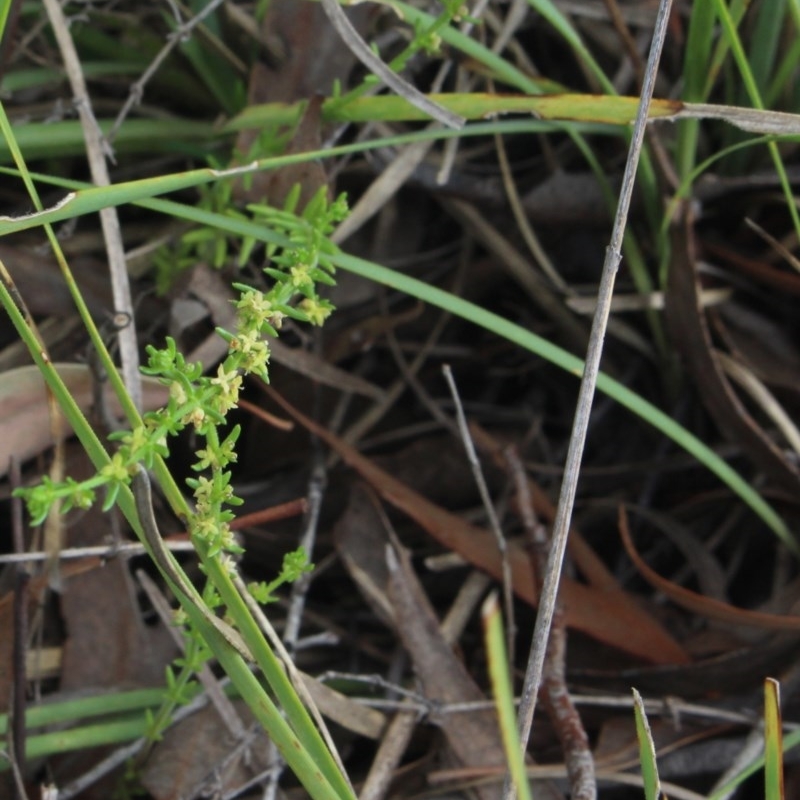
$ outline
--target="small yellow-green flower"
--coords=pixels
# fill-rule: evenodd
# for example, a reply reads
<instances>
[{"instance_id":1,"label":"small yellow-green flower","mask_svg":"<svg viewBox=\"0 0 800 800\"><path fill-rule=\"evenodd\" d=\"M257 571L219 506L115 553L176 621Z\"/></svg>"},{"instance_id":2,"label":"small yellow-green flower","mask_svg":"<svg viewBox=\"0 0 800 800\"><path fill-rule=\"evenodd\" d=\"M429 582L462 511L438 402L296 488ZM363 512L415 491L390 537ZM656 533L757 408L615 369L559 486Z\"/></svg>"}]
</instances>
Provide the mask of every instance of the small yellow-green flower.
<instances>
[{"instance_id":1,"label":"small yellow-green flower","mask_svg":"<svg viewBox=\"0 0 800 800\"><path fill-rule=\"evenodd\" d=\"M330 314L333 309L330 303L320 299L307 298L300 302L299 307L304 311L308 318L309 323L316 326L322 326Z\"/></svg>"},{"instance_id":2,"label":"small yellow-green flower","mask_svg":"<svg viewBox=\"0 0 800 800\"><path fill-rule=\"evenodd\" d=\"M124 461L121 453L117 452L112 457L110 462L101 468L100 474L111 483L122 483L127 482L129 475L129 471L127 466Z\"/></svg>"},{"instance_id":3,"label":"small yellow-green flower","mask_svg":"<svg viewBox=\"0 0 800 800\"><path fill-rule=\"evenodd\" d=\"M264 321L273 313L272 302L260 291L253 290L243 294L241 298L236 304L239 313L240 327L245 329L254 328L260 328Z\"/></svg>"},{"instance_id":4,"label":"small yellow-green flower","mask_svg":"<svg viewBox=\"0 0 800 800\"><path fill-rule=\"evenodd\" d=\"M213 540L217 534L217 521L212 517L197 514L191 519L191 532L192 536L206 542Z\"/></svg>"},{"instance_id":5,"label":"small yellow-green flower","mask_svg":"<svg viewBox=\"0 0 800 800\"><path fill-rule=\"evenodd\" d=\"M179 407L187 402L187 396L183 385L178 381L174 381L170 384L169 391L171 398L175 400L176 403Z\"/></svg>"},{"instance_id":6,"label":"small yellow-green flower","mask_svg":"<svg viewBox=\"0 0 800 800\"><path fill-rule=\"evenodd\" d=\"M219 392L214 401L214 407L220 414L224 415L231 409L235 407L238 401L239 392L242 382L242 378L236 369L225 371L224 366L219 364L217 372L217 377L211 379L210 383L215 386L219 387Z\"/></svg>"},{"instance_id":7,"label":"small yellow-green flower","mask_svg":"<svg viewBox=\"0 0 800 800\"><path fill-rule=\"evenodd\" d=\"M197 429L198 429L204 424L206 417L205 411L199 407L195 407L182 417L182 423L186 425L191 424Z\"/></svg>"},{"instance_id":8,"label":"small yellow-green flower","mask_svg":"<svg viewBox=\"0 0 800 800\"><path fill-rule=\"evenodd\" d=\"M313 287L313 280L310 274L309 267L303 264L291 267L290 272L290 282L293 287L299 291L304 289Z\"/></svg>"}]
</instances>

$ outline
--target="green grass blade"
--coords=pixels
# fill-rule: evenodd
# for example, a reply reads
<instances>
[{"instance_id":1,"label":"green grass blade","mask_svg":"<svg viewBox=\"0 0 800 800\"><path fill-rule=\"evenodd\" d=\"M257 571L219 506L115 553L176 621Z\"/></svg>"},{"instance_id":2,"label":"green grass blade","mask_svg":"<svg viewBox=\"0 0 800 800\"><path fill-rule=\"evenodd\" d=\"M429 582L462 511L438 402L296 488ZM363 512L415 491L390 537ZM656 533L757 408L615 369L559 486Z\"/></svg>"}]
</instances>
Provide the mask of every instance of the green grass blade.
<instances>
[{"instance_id":1,"label":"green grass blade","mask_svg":"<svg viewBox=\"0 0 800 800\"><path fill-rule=\"evenodd\" d=\"M569 21L555 5L549 0L527 0L528 4L553 26L553 27L569 45L595 78L606 93L610 95L615 95L616 91L612 83L586 47L575 29Z\"/></svg>"},{"instance_id":2,"label":"green grass blade","mask_svg":"<svg viewBox=\"0 0 800 800\"><path fill-rule=\"evenodd\" d=\"M232 69L231 65L196 35L180 43L179 49L187 60L191 63L206 89L211 94L218 105L226 114L234 114L239 111L246 97L246 90L239 75ZM173 29L173 36L176 23L171 14L164 12L164 18Z\"/></svg>"},{"instance_id":3,"label":"green grass blade","mask_svg":"<svg viewBox=\"0 0 800 800\"><path fill-rule=\"evenodd\" d=\"M534 353L578 377L582 374L583 360L529 331L497 315L467 301L408 276L352 256L338 255L332 259L337 266L437 306L490 331ZM671 439L696 458L718 477L751 508L794 554L800 555L800 547L784 522L774 509L732 468L697 437L652 404L605 374L599 373L597 389L615 400Z\"/></svg>"},{"instance_id":4,"label":"green grass blade","mask_svg":"<svg viewBox=\"0 0 800 800\"><path fill-rule=\"evenodd\" d=\"M636 112L638 98L630 97L566 93L554 95L508 95L483 93L431 95L435 100L456 113L476 121L507 114L529 114L546 123L538 123L540 132L562 132L574 137L582 133L605 132L620 136L625 134ZM193 120L155 120L133 119L126 121L115 136L115 148L128 152L136 151L206 154L240 130L271 125L294 125L302 115L305 103L291 104L272 103L249 107L220 127ZM67 120L53 123L27 123L14 127L15 139L29 160L82 153L84 148L79 122ZM322 114L325 122L424 121L425 116L401 97L389 95L355 98L345 106L337 105L334 98L323 103ZM673 115L677 108L669 101L655 100L651 108L651 120ZM9 162L12 155L7 144L0 143L0 162ZM336 147L316 154L320 158L358 150L346 150ZM110 119L98 119L97 124L107 134L114 124ZM603 130L602 125L618 126L615 130ZM363 142L362 150L374 145ZM452 137L459 132L449 132Z\"/></svg>"},{"instance_id":5,"label":"green grass blade","mask_svg":"<svg viewBox=\"0 0 800 800\"><path fill-rule=\"evenodd\" d=\"M13 0L0 0L0 40L2 40L4 35L9 14Z\"/></svg>"},{"instance_id":6,"label":"green grass blade","mask_svg":"<svg viewBox=\"0 0 800 800\"><path fill-rule=\"evenodd\" d=\"M761 96L765 95L768 89L770 78L773 73L780 54L779 45L785 22L786 8L786 0L765 0L757 7L757 16L755 26L748 50L748 59L755 83Z\"/></svg>"},{"instance_id":7,"label":"green grass blade","mask_svg":"<svg viewBox=\"0 0 800 800\"><path fill-rule=\"evenodd\" d=\"M108 206L118 206L250 173L314 160L425 140L450 138L454 136L480 136L497 133L551 132L555 129L553 123L539 120L515 121L472 124L460 132L446 131L423 131L335 147L330 149L264 159L229 170L202 168L181 173L137 180L105 187L92 187L83 183L32 173L39 180L74 190L75 196L66 198L41 213L0 217L0 236L29 229L46 224L52 224L97 211ZM608 124L592 123L588 125L559 123L557 127L561 130L614 134L619 133ZM618 106L615 115L634 111L634 99L619 99L628 101ZM0 173L17 174L12 168L0 167Z\"/></svg>"},{"instance_id":8,"label":"green grass blade","mask_svg":"<svg viewBox=\"0 0 800 800\"><path fill-rule=\"evenodd\" d=\"M764 684L765 708L764 716L765 732L765 800L783 800L784 796L783 774L783 742L782 721L780 705L780 689L779 684L776 680L768 678Z\"/></svg>"},{"instance_id":9,"label":"green grass blade","mask_svg":"<svg viewBox=\"0 0 800 800\"><path fill-rule=\"evenodd\" d=\"M733 778L710 795L706 800L721 800L730 796L734 790L740 786L749 778L761 769L765 767L765 758L762 756L749 765ZM788 752L792 749L800 745L800 731L796 730L783 737L782 750L784 754Z\"/></svg>"},{"instance_id":10,"label":"green grass blade","mask_svg":"<svg viewBox=\"0 0 800 800\"><path fill-rule=\"evenodd\" d=\"M582 373L583 362L575 356L517 325L460 298L407 276L355 257L339 254L333 259L337 266L374 281L391 287L456 314L544 358L578 377ZM655 406L601 372L598 381L598 389L614 399L670 438L701 462L743 500L794 553L800 554L800 548L779 515L738 473L701 441ZM170 179L150 179L112 187L113 200L118 203L131 202L176 217L212 226L238 236L248 236L260 241L283 244L283 240L262 226L166 200L146 198L174 180ZM82 199L82 207L96 210L103 205L97 189L86 189L78 193L75 200ZM199 176L204 182L215 179L214 170L200 170L186 174L194 176L191 180L178 176L174 182L190 185ZM0 234L28 221L7 219L0 221ZM295 161L314 154L270 160L271 161ZM76 186L74 182L48 180L59 185ZM60 212L55 211L48 214L49 219Z\"/></svg>"},{"instance_id":11,"label":"green grass blade","mask_svg":"<svg viewBox=\"0 0 800 800\"><path fill-rule=\"evenodd\" d=\"M641 769L645 794L645 800L660 800L661 794L661 788L657 768L655 747L641 697L637 690L633 689L635 723L639 745L639 752Z\"/></svg>"},{"instance_id":12,"label":"green grass blade","mask_svg":"<svg viewBox=\"0 0 800 800\"><path fill-rule=\"evenodd\" d=\"M706 71L706 79L702 97L707 98L711 95L714 85L718 78L730 50L729 40L725 37L718 37L709 67ZM729 12L734 25L737 29L750 5L750 0L732 0L729 8Z\"/></svg>"},{"instance_id":13,"label":"green grass blade","mask_svg":"<svg viewBox=\"0 0 800 800\"><path fill-rule=\"evenodd\" d=\"M139 711L157 706L163 695L163 689L154 688L134 690L123 692L101 692L93 696L60 701L29 707L25 713L25 728L29 731L41 727L84 719L120 714L132 711ZM0 714L0 737L8 733L8 714Z\"/></svg>"},{"instance_id":14,"label":"green grass blade","mask_svg":"<svg viewBox=\"0 0 800 800\"><path fill-rule=\"evenodd\" d=\"M788 95L788 108L797 108L797 104L793 102L792 91L797 88L793 84L798 65L800 61L800 36L796 35L786 49L772 77L764 97L765 103L768 108L774 107L782 94Z\"/></svg>"},{"instance_id":15,"label":"green grass blade","mask_svg":"<svg viewBox=\"0 0 800 800\"><path fill-rule=\"evenodd\" d=\"M755 108L761 110L765 108L762 98L737 31L736 24L723 0L712 0L722 25L723 32L727 38L746 90L751 102ZM795 203L792 189L778 147L774 142L770 142L767 146L780 181L789 212L797 235L800 236L800 214Z\"/></svg>"},{"instance_id":16,"label":"green grass blade","mask_svg":"<svg viewBox=\"0 0 800 800\"><path fill-rule=\"evenodd\" d=\"M772 141L781 141L782 137L766 136L760 136L733 144L713 154L692 169L690 173L684 177L675 191L674 196L667 205L660 232L661 237L665 237L671 221L681 200L686 199L690 196L692 184L708 169L716 162L737 151Z\"/></svg>"},{"instance_id":17,"label":"green grass blade","mask_svg":"<svg viewBox=\"0 0 800 800\"><path fill-rule=\"evenodd\" d=\"M492 593L483 604L481 616L484 628L485 645L487 650L489 670L500 730L508 765L509 772L518 797L522 800L531 800L531 793L519 736L514 704L514 697L510 679L510 669L505 644L502 620L496 593Z\"/></svg>"},{"instance_id":18,"label":"green grass blade","mask_svg":"<svg viewBox=\"0 0 800 800\"><path fill-rule=\"evenodd\" d=\"M179 155L196 152L199 147L208 152L215 141L215 129L210 123L181 119L163 120L129 119L120 129L114 139L114 148L121 153L145 152L150 156L158 152ZM19 146L25 153L28 160L46 159L62 156L79 156L85 154L81 123L76 120L64 120L50 123L27 123L15 126L14 130ZM0 140L0 162L8 162L11 156L7 146ZM98 125L105 135L114 125L112 120L99 120Z\"/></svg>"},{"instance_id":19,"label":"green grass blade","mask_svg":"<svg viewBox=\"0 0 800 800\"><path fill-rule=\"evenodd\" d=\"M147 724L143 714L112 721L88 724L26 736L26 759L36 759L57 754L72 753L86 748L107 747L128 742L145 735ZM10 768L8 760L4 758L0 762L0 773Z\"/></svg>"},{"instance_id":20,"label":"green grass blade","mask_svg":"<svg viewBox=\"0 0 800 800\"><path fill-rule=\"evenodd\" d=\"M708 77L708 69L714 35L715 12L711 2L693 2L689 24L683 73L684 88L682 99L688 102L703 102L707 96L706 82ZM679 122L676 155L676 168L679 176L684 177L691 172L696 160L700 121L693 119Z\"/></svg>"}]
</instances>

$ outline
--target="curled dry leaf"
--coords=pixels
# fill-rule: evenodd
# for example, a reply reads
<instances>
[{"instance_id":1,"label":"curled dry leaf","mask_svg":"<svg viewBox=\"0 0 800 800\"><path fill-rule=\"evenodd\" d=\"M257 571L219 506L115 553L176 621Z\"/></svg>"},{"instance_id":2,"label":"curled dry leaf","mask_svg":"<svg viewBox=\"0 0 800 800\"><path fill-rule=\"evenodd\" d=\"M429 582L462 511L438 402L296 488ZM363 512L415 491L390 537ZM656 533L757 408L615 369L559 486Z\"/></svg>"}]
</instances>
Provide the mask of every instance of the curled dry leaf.
<instances>
[{"instance_id":1,"label":"curled dry leaf","mask_svg":"<svg viewBox=\"0 0 800 800\"><path fill-rule=\"evenodd\" d=\"M680 606L701 616L737 626L748 626L773 631L800 631L800 615L780 615L740 609L729 604L699 594L676 584L660 576L645 563L635 548L629 530L624 507L620 507L619 523L620 535L630 558L645 580Z\"/></svg>"},{"instance_id":2,"label":"curled dry leaf","mask_svg":"<svg viewBox=\"0 0 800 800\"><path fill-rule=\"evenodd\" d=\"M702 401L725 435L736 444L740 445L771 481L795 496L800 492L800 469L790 461L750 414L732 387L714 350L708 324L699 302L700 289L696 269L696 258L692 215L688 204L683 204L678 220L671 230L672 252L667 289L666 318L671 336L696 384Z\"/></svg>"}]
</instances>

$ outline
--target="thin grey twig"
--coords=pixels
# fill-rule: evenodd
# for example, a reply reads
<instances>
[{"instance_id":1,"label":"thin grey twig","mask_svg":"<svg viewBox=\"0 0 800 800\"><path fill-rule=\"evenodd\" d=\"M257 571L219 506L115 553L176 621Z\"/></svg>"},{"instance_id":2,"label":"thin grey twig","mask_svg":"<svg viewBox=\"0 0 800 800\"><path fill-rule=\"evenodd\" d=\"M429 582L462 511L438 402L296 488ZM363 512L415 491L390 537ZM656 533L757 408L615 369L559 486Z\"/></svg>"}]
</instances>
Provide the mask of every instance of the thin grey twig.
<instances>
[{"instance_id":1,"label":"thin grey twig","mask_svg":"<svg viewBox=\"0 0 800 800\"><path fill-rule=\"evenodd\" d=\"M526 751L533 719L538 691L542 675L546 644L556 604L558 588L576 492L577 484L608 319L615 278L622 255L621 250L639 157L646 129L649 107L668 22L671 0L661 0L639 104L630 144L615 221L603 268L598 294L598 304L594 318L565 467L546 572L544 577L519 714L521 748ZM516 794L512 780L507 776L504 792L504 800L512 800Z\"/></svg>"},{"instance_id":2,"label":"thin grey twig","mask_svg":"<svg viewBox=\"0 0 800 800\"><path fill-rule=\"evenodd\" d=\"M341 637L330 631L323 631L315 634L298 638L295 647L295 652L299 652L310 649L320 647L328 647L335 646L341 643Z\"/></svg>"},{"instance_id":3,"label":"thin grey twig","mask_svg":"<svg viewBox=\"0 0 800 800\"><path fill-rule=\"evenodd\" d=\"M328 670L316 678L322 683L339 680L352 681L383 690L406 700L410 700L416 703L427 712L434 706L424 695L413 690L407 689L396 683L388 680L379 674L368 674L345 672L334 670ZM391 703L396 704L394 699Z\"/></svg>"},{"instance_id":4,"label":"thin grey twig","mask_svg":"<svg viewBox=\"0 0 800 800\"><path fill-rule=\"evenodd\" d=\"M338 0L321 0L322 6L329 20L353 54L375 75L390 88L417 108L434 119L453 129L461 129L466 123L465 119L431 100L416 88L386 66L372 51L354 27L339 4Z\"/></svg>"},{"instance_id":5,"label":"thin grey twig","mask_svg":"<svg viewBox=\"0 0 800 800\"><path fill-rule=\"evenodd\" d=\"M141 410L142 403L141 377L139 373L139 356L129 281L120 225L116 208L109 207L99 210L109 267L115 312L126 315L132 323L122 327L118 333L123 378L127 389L136 407ZM56 0L44 0L44 4L63 59L83 131L92 180L96 186L108 186L111 182L105 157L110 154L110 147L95 119L80 62L61 4Z\"/></svg>"},{"instance_id":6,"label":"thin grey twig","mask_svg":"<svg viewBox=\"0 0 800 800\"><path fill-rule=\"evenodd\" d=\"M107 560L118 556L134 556L146 554L147 550L140 542L127 542L118 544L90 546L60 550L58 554L58 560L77 559L95 557ZM0 565L18 563L30 563L44 561L52 557L52 554L42 551L19 552L0 555ZM164 547L174 553L185 552L195 552L195 546L189 541L182 541L170 542L164 541Z\"/></svg>"},{"instance_id":7,"label":"thin grey twig","mask_svg":"<svg viewBox=\"0 0 800 800\"><path fill-rule=\"evenodd\" d=\"M180 796L186 798L198 798L205 797L222 798L223 785L228 782L223 779L238 763L251 764L253 754L252 749L254 741L260 736L265 736L263 728L258 723L254 723L232 749L224 754L217 762L210 766L206 774ZM245 791L252 784L250 779L243 781L238 787L227 794L233 796Z\"/></svg>"},{"instance_id":8,"label":"thin grey twig","mask_svg":"<svg viewBox=\"0 0 800 800\"><path fill-rule=\"evenodd\" d=\"M751 727L761 723L757 713L741 712L684 702L676 698L669 698L664 700L645 700L645 709L649 717L658 716L668 718L675 726L683 716L709 721L715 721ZM417 693L405 692L408 696L400 700L380 699L370 696L351 698L356 702L366 706L383 710L394 710L403 709L406 703L420 714L435 714L439 716L483 711L496 707L493 700L435 704ZM573 694L572 699L576 706L584 706L600 708L633 709L633 699L628 696L590 696ZM372 685L394 687L391 683L384 680L383 685L369 676L363 682L362 675L330 672L322 676L331 680L338 675L348 680L359 681ZM784 722L783 727L786 732L800 730L800 723ZM515 698L515 704L519 705L519 698Z\"/></svg>"},{"instance_id":9,"label":"thin grey twig","mask_svg":"<svg viewBox=\"0 0 800 800\"><path fill-rule=\"evenodd\" d=\"M386 338L389 349L404 379L434 420L454 435L458 435L458 429L456 424L440 407L439 403L434 400L417 377L417 371L413 371L403 352L394 327L390 327L386 332ZM379 291L379 303L380 313L388 319L390 313L386 299L386 291ZM429 352L430 348L426 346L424 350Z\"/></svg>"},{"instance_id":10,"label":"thin grey twig","mask_svg":"<svg viewBox=\"0 0 800 800\"><path fill-rule=\"evenodd\" d=\"M167 0L172 10L178 25L168 36L165 44L138 80L131 86L128 98L117 116L107 137L109 143L113 140L122 124L132 109L141 102L146 86L175 47L187 39L195 28L225 0L212 0L197 14L185 22L181 24L179 10L171 1Z\"/></svg>"},{"instance_id":11,"label":"thin grey twig","mask_svg":"<svg viewBox=\"0 0 800 800\"><path fill-rule=\"evenodd\" d=\"M10 768L12 773L16 795L21 800L28 800L25 787L25 782L22 773L16 760L13 756L12 752L4 750L0 750L0 757L8 762Z\"/></svg>"},{"instance_id":12,"label":"thin grey twig","mask_svg":"<svg viewBox=\"0 0 800 800\"><path fill-rule=\"evenodd\" d=\"M181 25L182 19L180 10L174 0L164 0L169 7L175 20L176 24Z\"/></svg>"},{"instance_id":13,"label":"thin grey twig","mask_svg":"<svg viewBox=\"0 0 800 800\"><path fill-rule=\"evenodd\" d=\"M400 704L398 712L391 721L381 740L360 793L359 800L382 800L387 794L396 770L406 752L413 733L418 723L418 715L412 707L407 704Z\"/></svg>"},{"instance_id":14,"label":"thin grey twig","mask_svg":"<svg viewBox=\"0 0 800 800\"><path fill-rule=\"evenodd\" d=\"M449 365L444 364L442 370L453 398L458 426L471 468L501 556L502 570L502 587L507 630L507 648L509 663L514 664L514 643L516 639L516 629L513 602L513 582L506 541L485 480L480 462L477 455L458 391Z\"/></svg>"},{"instance_id":15,"label":"thin grey twig","mask_svg":"<svg viewBox=\"0 0 800 800\"><path fill-rule=\"evenodd\" d=\"M376 403L358 420L347 429L341 437L345 442L353 443L362 439L368 431L372 429L395 403L400 395L408 388L407 380L405 376L394 381L386 391L382 399ZM446 312L440 315L428 337L407 369L407 374L413 375L417 373L428 359L431 347L438 341L450 318L450 314Z\"/></svg>"},{"instance_id":16,"label":"thin grey twig","mask_svg":"<svg viewBox=\"0 0 800 800\"><path fill-rule=\"evenodd\" d=\"M305 517L305 522L300 544L309 559L313 556L321 508L327 481L327 477L324 459L319 457L310 477L307 496L308 508ZM304 573L292 585L290 600L283 636L283 641L289 653L294 653L297 647L302 616L306 598L312 579L311 573Z\"/></svg>"},{"instance_id":17,"label":"thin grey twig","mask_svg":"<svg viewBox=\"0 0 800 800\"><path fill-rule=\"evenodd\" d=\"M435 144L434 140L407 145L396 157L390 158L386 167L361 196L346 219L339 225L331 238L334 243L341 243L358 230L384 206L385 200L396 192L414 172ZM460 27L460 34L469 35L474 25L471 20L479 18L489 0L480 0L470 14L470 21L463 22ZM439 92L452 66L453 61L447 61L442 63L431 85L431 92ZM458 145L458 138L445 140L445 155L440 175L444 173L449 174L448 155L453 159ZM430 131L440 127L440 122L433 122L427 127ZM446 182L443 178L440 183Z\"/></svg>"},{"instance_id":18,"label":"thin grey twig","mask_svg":"<svg viewBox=\"0 0 800 800\"><path fill-rule=\"evenodd\" d=\"M560 742L568 775L572 800L595 800L597 793L594 761L585 729L569 692L565 679L567 633L565 615L561 604L557 603L553 617L543 668L541 693L542 701ZM526 472L514 446L510 445L502 450L514 482L519 513L523 523L533 570L539 585L546 566L548 543L547 529L536 518Z\"/></svg>"},{"instance_id":19,"label":"thin grey twig","mask_svg":"<svg viewBox=\"0 0 800 800\"><path fill-rule=\"evenodd\" d=\"M244 783L232 790L222 794L220 800L233 800L237 798L245 796L246 792L255 787L259 786L275 772L278 767L274 765L270 765L258 774L254 776Z\"/></svg>"}]
</instances>

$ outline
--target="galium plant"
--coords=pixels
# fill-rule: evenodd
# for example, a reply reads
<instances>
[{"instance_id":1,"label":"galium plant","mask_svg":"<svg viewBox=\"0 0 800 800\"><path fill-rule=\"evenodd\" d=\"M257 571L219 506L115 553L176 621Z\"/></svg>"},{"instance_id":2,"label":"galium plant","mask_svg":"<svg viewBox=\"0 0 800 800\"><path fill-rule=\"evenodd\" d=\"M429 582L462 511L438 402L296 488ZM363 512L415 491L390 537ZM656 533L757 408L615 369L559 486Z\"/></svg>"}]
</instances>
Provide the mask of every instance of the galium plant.
<instances>
[{"instance_id":1,"label":"galium plant","mask_svg":"<svg viewBox=\"0 0 800 800\"><path fill-rule=\"evenodd\" d=\"M267 292L240 283L234 284L239 292L235 331L218 330L228 344L228 354L214 375L205 376L201 364L188 364L170 337L163 348L147 346L148 362L142 371L161 380L169 389L168 405L143 417L142 424L129 431L110 434L119 444L109 462L90 478L80 482L70 478L58 484L46 477L37 486L17 490L26 501L34 523L42 522L57 501L64 512L72 507L87 508L95 501L98 490L104 491L104 511L114 504L122 487L128 485L141 464L150 469L156 458L168 456L168 439L191 425L204 444L196 453L195 477L186 480L194 495L194 509L187 521L193 541L202 545L208 558L241 552L231 529L232 507L241 504L231 485L230 465L237 460L235 446L242 428L235 426L225 436L221 431L230 410L236 407L244 375L254 375L268 381L269 337L277 336L285 318L321 326L334 307L318 293L318 286L333 284L333 267L329 259L334 247L326 237L348 211L344 196L329 204L322 189L298 216L293 213L299 191L292 191L283 210L256 208L255 213L266 219L289 240L287 246L267 248L268 265L264 271L274 283ZM270 601L279 584L294 580L310 568L304 552L288 553L279 576L270 583L253 587L254 596L262 603ZM203 599L213 608L220 601L208 588ZM181 666L195 668L197 659L192 659Z\"/></svg>"},{"instance_id":2,"label":"galium plant","mask_svg":"<svg viewBox=\"0 0 800 800\"><path fill-rule=\"evenodd\" d=\"M194 494L194 508L186 516L190 534L207 567L216 563L201 600L212 609L223 602L213 573L229 574L229 554L241 551L229 526L234 515L230 508L242 502L232 493L230 465L235 462L239 425L223 435L227 415L237 404L244 376L252 375L268 381L269 338L276 336L286 318L321 326L334 307L319 294L319 286L334 284L331 257L336 250L327 237L348 211L344 195L330 204L323 188L298 216L294 213L300 188L291 192L283 210L258 207L253 211L281 234L284 244L267 246L265 274L273 281L268 291L237 283L235 331L217 330L228 344L228 353L214 375L204 376L201 364L188 364L170 337L163 348L147 346L148 362L142 371L169 386L169 400L162 409L147 414L129 431L110 434L119 443L116 451L91 478L80 482L70 479L57 483L45 477L37 486L18 490L36 523L41 522L57 503L62 510L90 507L100 490L104 493L103 508L109 510L142 467L153 468L169 453L168 440L190 425L202 441L193 468L197 475L187 481ZM299 740L292 740L290 731L277 731L293 744L281 748L290 761L302 742L316 765L321 765L327 781L319 774L307 787L314 796L329 797L331 785L339 798L352 795L300 710L272 656L262 649L255 657L293 721ZM148 714L144 736L151 743L159 740L176 707L186 703L195 690L191 677L211 653L201 636L191 635L185 655L167 670L166 690L159 711ZM271 602L276 589L312 568L301 548L285 557L281 571L273 581L248 587L258 603ZM283 726L272 711L261 709L274 725Z\"/></svg>"},{"instance_id":3,"label":"galium plant","mask_svg":"<svg viewBox=\"0 0 800 800\"><path fill-rule=\"evenodd\" d=\"M334 309L330 302L319 295L318 285L333 285L333 268L329 256L335 251L327 236L348 211L344 196L329 204L322 189L298 217L291 211L298 194L293 191L284 210L256 207L254 211L290 240L287 246L270 245L267 249L268 266L263 271L274 283L267 292L239 283L233 284L239 293L235 331L217 330L228 344L228 354L213 376L204 376L201 363L188 364L169 336L163 349L148 345L148 363L141 371L160 380L170 388L167 406L145 415L142 424L130 431L110 434L119 444L110 462L89 479L80 482L70 479L57 483L45 478L37 486L17 490L27 503L35 524L43 521L57 500L64 511L73 507L88 508L94 502L99 488L105 491L103 510L112 507L122 486L128 485L139 464L152 468L155 457L168 455L167 441L190 425L206 445L196 451L197 460L193 467L198 476L187 481L194 494L195 510L189 521L191 536L205 543L212 555L237 549L229 524L234 515L227 507L242 503L233 493L229 465L236 460L235 445L241 431L237 425L223 438L220 432L229 411L236 407L243 378L252 374L268 382L269 346L268 337L276 337L285 318L320 326Z\"/></svg>"}]
</instances>

